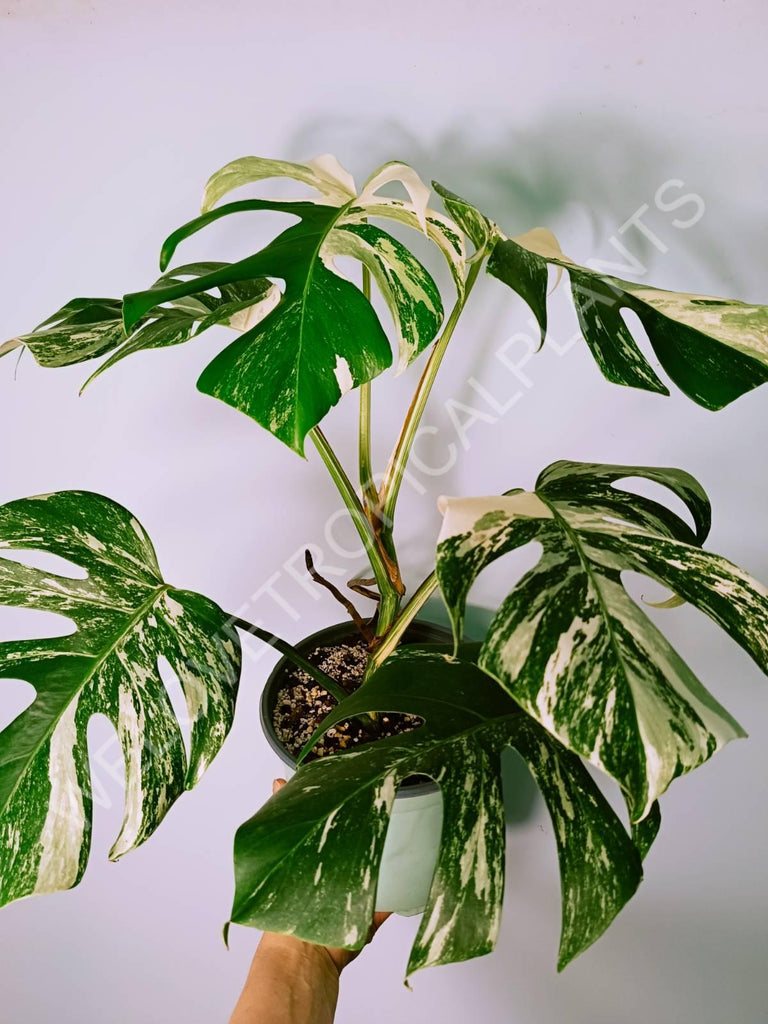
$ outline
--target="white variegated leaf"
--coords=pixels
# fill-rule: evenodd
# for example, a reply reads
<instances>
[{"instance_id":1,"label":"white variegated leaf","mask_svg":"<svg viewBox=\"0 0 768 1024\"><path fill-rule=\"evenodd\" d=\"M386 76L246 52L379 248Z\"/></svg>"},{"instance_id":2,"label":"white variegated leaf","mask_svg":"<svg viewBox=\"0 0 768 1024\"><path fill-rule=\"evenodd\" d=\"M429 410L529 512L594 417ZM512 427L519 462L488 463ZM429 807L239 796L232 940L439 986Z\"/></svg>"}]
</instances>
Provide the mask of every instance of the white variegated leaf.
<instances>
[{"instance_id":1,"label":"white variegated leaf","mask_svg":"<svg viewBox=\"0 0 768 1024\"><path fill-rule=\"evenodd\" d=\"M245 279L222 286L219 296L202 291L181 296L168 306L156 305L139 318L129 332L125 330L123 303L119 299L81 298L73 299L32 332L7 342L2 350L9 351L22 345L28 348L41 366L56 367L72 365L111 353L86 382L85 386L107 369L132 353L182 344L217 323L243 330L240 324L247 323L252 326L272 309L280 297L279 289L267 279ZM198 280L230 265L218 262L195 264L178 268L169 275L163 275L153 287L158 288L185 283L187 289L194 289Z\"/></svg>"},{"instance_id":2,"label":"white variegated leaf","mask_svg":"<svg viewBox=\"0 0 768 1024\"><path fill-rule=\"evenodd\" d=\"M447 211L474 245L475 251L469 262L484 258L494 237L499 236L498 228L476 208L461 197L442 186L438 182L433 182L434 189L440 196Z\"/></svg>"},{"instance_id":3,"label":"white variegated leaf","mask_svg":"<svg viewBox=\"0 0 768 1024\"><path fill-rule=\"evenodd\" d=\"M446 260L458 294L463 295L465 286L467 259L464 233L451 219L428 208L425 215L427 236L438 246ZM399 199L376 196L364 205L352 203L339 224L358 224L372 218L388 219L420 231L423 224L418 212L412 203Z\"/></svg>"},{"instance_id":4,"label":"white variegated leaf","mask_svg":"<svg viewBox=\"0 0 768 1024\"><path fill-rule=\"evenodd\" d=\"M333 154L323 154L306 161L307 166L313 169L325 184L326 191L337 184L341 186L343 194L349 196L355 196L357 188L353 177Z\"/></svg>"},{"instance_id":5,"label":"white variegated leaf","mask_svg":"<svg viewBox=\"0 0 768 1024\"><path fill-rule=\"evenodd\" d=\"M683 471L561 462L542 472L534 493L517 491L502 497L443 500L444 522L437 554L437 576L459 636L467 594L478 573L498 557L535 539L542 547L540 562L519 581L493 617L478 664L564 745L617 779L629 798L634 821L643 819L674 778L695 768L743 730L704 687L624 588L621 573L630 569L655 579L714 620L764 668L768 668L768 590L733 564L699 547L709 528L709 504L698 483ZM695 532L665 506L621 488L621 479L640 476L665 485L685 502L696 522Z\"/></svg>"},{"instance_id":6,"label":"white variegated leaf","mask_svg":"<svg viewBox=\"0 0 768 1024\"><path fill-rule=\"evenodd\" d=\"M93 493L69 491L16 501L0 507L0 605L36 609L62 616L75 626L66 636L40 640L0 642L0 679L22 679L35 687L35 700L0 735L0 906L27 895L70 888L80 882L89 855L93 796L87 744L87 725L93 714L105 714L117 731L125 762L125 811L123 825L109 856L116 859L148 838L183 791L194 786L218 751L231 726L240 668L240 644L223 611L199 594L174 589L163 581L150 540L137 520L118 504ZM186 756L181 729L157 668L160 657L166 658L182 686L189 720L190 754ZM50 552L87 571L85 580L48 572L14 561L14 551Z\"/></svg>"},{"instance_id":7,"label":"white variegated leaf","mask_svg":"<svg viewBox=\"0 0 768 1024\"><path fill-rule=\"evenodd\" d=\"M319 194L315 201L323 204L344 205L356 195L355 183L351 176L332 155L327 154L304 163L289 162L256 157L245 157L232 161L213 174L206 185L201 206L203 214L208 212L228 193L247 184L278 177L285 177L298 181L315 189Z\"/></svg>"},{"instance_id":8,"label":"white variegated leaf","mask_svg":"<svg viewBox=\"0 0 768 1024\"><path fill-rule=\"evenodd\" d=\"M624 292L635 300L633 307L645 324L652 324L640 307L651 310L664 320L680 324L716 340L749 358L768 366L768 307L704 295L673 292L615 279L608 279L611 283L620 284Z\"/></svg>"},{"instance_id":9,"label":"white variegated leaf","mask_svg":"<svg viewBox=\"0 0 768 1024\"><path fill-rule=\"evenodd\" d=\"M320 251L320 258L335 272L339 273L334 263L335 257L353 257L368 268L392 315L396 329L399 356L396 373L401 373L435 338L443 318L442 302L436 285L419 261L415 259L408 249L387 233L370 224L346 224L329 233Z\"/></svg>"},{"instance_id":10,"label":"white variegated leaf","mask_svg":"<svg viewBox=\"0 0 768 1024\"><path fill-rule=\"evenodd\" d=\"M355 205L365 208L380 201L377 194L381 188L394 182L401 182L410 198L410 206L422 231L427 235L427 214L430 189L422 180L413 168L401 162L393 161L382 166L368 179L355 201Z\"/></svg>"},{"instance_id":11,"label":"white variegated leaf","mask_svg":"<svg viewBox=\"0 0 768 1024\"><path fill-rule=\"evenodd\" d=\"M539 226L510 239L517 245L548 260L558 260L564 263L571 263L563 253L559 241L550 229Z\"/></svg>"},{"instance_id":12,"label":"white variegated leaf","mask_svg":"<svg viewBox=\"0 0 768 1024\"><path fill-rule=\"evenodd\" d=\"M464 234L456 224L426 207L430 190L406 164L392 163L375 172L357 198L352 178L330 154L303 165L248 157L228 165L210 179L204 203L206 213L171 233L161 251L161 269L165 269L180 242L220 218L256 210L288 213L298 220L263 249L234 264L199 263L170 270L151 287L118 300L75 299L35 331L4 344L3 352L25 343L43 366L64 366L106 354L107 358L85 385L130 354L184 343L212 325L221 324L242 331L242 337L227 347L203 371L197 387L250 416L301 455L306 435L349 390L372 380L392 363L391 345L367 296L339 273L333 259L352 255L370 270L392 314L397 334L399 373L434 340L444 317L439 291L426 270L401 243L368 220L383 217L425 232L445 253L460 296L464 292L466 267ZM315 187L322 201L243 200L216 207L215 203L235 187L274 176L286 176ZM411 201L392 199L378 195L385 184L401 181Z\"/></svg>"},{"instance_id":13,"label":"white variegated leaf","mask_svg":"<svg viewBox=\"0 0 768 1024\"><path fill-rule=\"evenodd\" d=\"M466 660L453 660L441 648L405 647L389 658L362 688L335 709L315 736L343 719L373 711L411 713L425 722L412 732L306 764L237 834L235 844L236 893L231 921L296 935L313 942L356 950L365 943L373 915L378 874L388 821L397 789L410 775L430 776L440 788L443 802L443 836L426 909L409 960L408 975L422 968L464 960L492 951L500 928L504 881L505 834L500 754L509 745L520 752L537 779L553 821L561 871L563 916L559 963L561 969L600 936L634 892L642 876L638 850L581 763L511 701L491 679Z\"/></svg>"},{"instance_id":14,"label":"white variegated leaf","mask_svg":"<svg viewBox=\"0 0 768 1024\"><path fill-rule=\"evenodd\" d=\"M320 194L314 201L344 208L337 224L359 224L376 217L395 220L424 233L439 247L446 259L459 292L463 292L466 267L466 252L463 232L453 221L427 207L430 190L411 166L398 161L388 162L371 175L358 196L353 178L331 154L326 155L301 163L278 161L255 157L246 157L233 161L214 174L207 184L202 205L203 213L208 213L229 192L244 185L275 177L288 177L310 186ZM409 201L378 195L381 188L394 182L401 183L409 196Z\"/></svg>"},{"instance_id":15,"label":"white variegated leaf","mask_svg":"<svg viewBox=\"0 0 768 1024\"><path fill-rule=\"evenodd\" d=\"M122 305L119 300L100 298L76 298L67 303L30 333L20 335L5 344L5 352L24 344L30 351L41 366L60 367L97 357L116 348L126 337L122 321Z\"/></svg>"},{"instance_id":16,"label":"white variegated leaf","mask_svg":"<svg viewBox=\"0 0 768 1024\"><path fill-rule=\"evenodd\" d=\"M0 358L19 347L23 347L23 342L17 339L11 339L0 345Z\"/></svg>"}]
</instances>

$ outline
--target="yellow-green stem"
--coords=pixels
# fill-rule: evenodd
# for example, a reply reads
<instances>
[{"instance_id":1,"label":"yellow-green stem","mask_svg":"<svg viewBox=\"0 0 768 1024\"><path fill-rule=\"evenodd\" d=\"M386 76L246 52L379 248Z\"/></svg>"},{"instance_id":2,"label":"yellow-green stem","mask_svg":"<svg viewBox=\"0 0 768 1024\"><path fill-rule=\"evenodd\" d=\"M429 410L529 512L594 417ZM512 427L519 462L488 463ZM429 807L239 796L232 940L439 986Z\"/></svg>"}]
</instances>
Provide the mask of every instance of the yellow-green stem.
<instances>
[{"instance_id":1,"label":"yellow-green stem","mask_svg":"<svg viewBox=\"0 0 768 1024\"><path fill-rule=\"evenodd\" d=\"M421 584L398 616L384 640L371 656L366 671L366 675L371 674L392 654L400 642L408 627L437 587L437 574L433 571Z\"/></svg>"},{"instance_id":2,"label":"yellow-green stem","mask_svg":"<svg viewBox=\"0 0 768 1024\"><path fill-rule=\"evenodd\" d=\"M308 433L330 474L348 511L364 547L378 587L381 599L379 614L379 622L385 622L388 628L397 614L400 599L390 579L388 571L370 524L356 491L326 438L319 427L315 427Z\"/></svg>"},{"instance_id":3,"label":"yellow-green stem","mask_svg":"<svg viewBox=\"0 0 768 1024\"><path fill-rule=\"evenodd\" d=\"M482 265L481 259L471 265L466 281L464 293L457 301L453 308L440 337L434 345L418 385L400 434L388 464L380 491L380 518L383 524L382 530L383 542L389 546L394 524L395 509L405 469L416 437L423 413L444 355Z\"/></svg>"},{"instance_id":4,"label":"yellow-green stem","mask_svg":"<svg viewBox=\"0 0 768 1024\"><path fill-rule=\"evenodd\" d=\"M363 506L368 513L377 507L379 500L378 492L373 477L371 446L371 382L364 382L359 388L360 411L359 416L359 469L360 483L363 495ZM370 273L367 268L363 266L362 279L362 289L366 299L370 300L371 294L371 286Z\"/></svg>"}]
</instances>

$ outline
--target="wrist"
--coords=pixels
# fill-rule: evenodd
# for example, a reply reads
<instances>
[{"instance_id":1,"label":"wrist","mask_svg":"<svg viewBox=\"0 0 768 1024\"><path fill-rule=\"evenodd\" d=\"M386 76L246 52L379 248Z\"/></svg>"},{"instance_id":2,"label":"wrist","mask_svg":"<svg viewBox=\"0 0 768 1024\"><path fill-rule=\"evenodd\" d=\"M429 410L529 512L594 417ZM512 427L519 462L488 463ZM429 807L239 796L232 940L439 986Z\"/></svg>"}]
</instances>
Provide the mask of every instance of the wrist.
<instances>
[{"instance_id":1,"label":"wrist","mask_svg":"<svg viewBox=\"0 0 768 1024\"><path fill-rule=\"evenodd\" d=\"M349 961L349 953L344 950L332 950L326 947L310 943L290 935L265 932L259 945L259 954L268 957L274 957L293 974L315 976L318 972L332 983L337 983L342 969Z\"/></svg>"}]
</instances>

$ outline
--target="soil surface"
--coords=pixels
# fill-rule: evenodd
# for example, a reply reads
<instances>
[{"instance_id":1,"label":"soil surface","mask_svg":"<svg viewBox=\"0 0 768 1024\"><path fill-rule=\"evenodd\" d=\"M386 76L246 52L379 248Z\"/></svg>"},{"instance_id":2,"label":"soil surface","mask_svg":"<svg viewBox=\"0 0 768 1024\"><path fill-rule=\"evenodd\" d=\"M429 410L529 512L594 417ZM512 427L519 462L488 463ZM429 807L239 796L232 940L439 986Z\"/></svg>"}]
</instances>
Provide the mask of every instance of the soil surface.
<instances>
[{"instance_id":1,"label":"soil surface","mask_svg":"<svg viewBox=\"0 0 768 1024\"><path fill-rule=\"evenodd\" d=\"M336 701L302 669L292 667L287 674L285 686L279 690L272 720L279 740L291 755L297 756L323 719L336 705ZM375 733L367 731L358 720L344 721L329 729L307 757L307 761L339 752L379 739L411 731L422 723L418 717L404 714L385 713L378 716ZM317 648L304 656L313 664L320 668L351 694L361 685L368 657L367 645L361 640Z\"/></svg>"}]
</instances>

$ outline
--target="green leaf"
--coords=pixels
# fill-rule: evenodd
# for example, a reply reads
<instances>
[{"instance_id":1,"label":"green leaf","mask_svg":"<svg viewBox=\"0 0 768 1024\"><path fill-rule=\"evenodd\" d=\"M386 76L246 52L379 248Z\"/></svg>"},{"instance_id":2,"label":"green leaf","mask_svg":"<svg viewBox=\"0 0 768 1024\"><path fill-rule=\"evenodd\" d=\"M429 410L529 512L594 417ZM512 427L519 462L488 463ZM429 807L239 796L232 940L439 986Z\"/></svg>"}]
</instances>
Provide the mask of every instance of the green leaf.
<instances>
[{"instance_id":1,"label":"green leaf","mask_svg":"<svg viewBox=\"0 0 768 1024\"><path fill-rule=\"evenodd\" d=\"M635 846L639 853L642 861L646 857L658 834L661 824L661 811L658 801L653 803L648 815L640 821L632 824L631 834ZM631 805L629 809L631 814Z\"/></svg>"},{"instance_id":2,"label":"green leaf","mask_svg":"<svg viewBox=\"0 0 768 1024\"><path fill-rule=\"evenodd\" d=\"M457 223L474 245L477 254L484 255L487 247L493 237L495 230L495 225L470 203L433 180L433 187L442 200L447 211L453 220Z\"/></svg>"},{"instance_id":3,"label":"green leaf","mask_svg":"<svg viewBox=\"0 0 768 1024\"><path fill-rule=\"evenodd\" d=\"M418 730L307 764L235 836L236 891L231 921L266 929L287 932L312 942L354 949L364 945L372 919L379 868L388 821L398 786L410 775L428 775L440 786L443 802L443 839L428 902L408 965L409 975L420 968L464 960L492 951L498 933L503 896L505 847L500 754L509 745L520 751L538 782L553 821L561 871L563 915L559 963L561 968L598 938L636 889L642 875L638 853L617 817L580 762L524 713L477 667L433 648L400 649L361 688L326 719L323 729L351 716L373 711L411 713L425 720Z\"/></svg>"},{"instance_id":4,"label":"green leaf","mask_svg":"<svg viewBox=\"0 0 768 1024\"><path fill-rule=\"evenodd\" d=\"M743 730L707 691L623 587L621 573L630 569L656 580L712 618L764 668L768 667L768 591L735 565L699 547L709 528L709 502L696 480L679 470L558 462L541 473L534 493L518 491L503 497L442 500L445 517L437 554L437 577L459 636L468 591L477 575L495 559L534 540L542 546L541 560L516 585L494 616L478 661L523 708L569 748L618 780L627 795L635 822L644 818L674 778L698 766ZM663 484L685 502L694 519L696 532L662 504L624 490L620 481L637 476Z\"/></svg>"},{"instance_id":5,"label":"green leaf","mask_svg":"<svg viewBox=\"0 0 768 1024\"><path fill-rule=\"evenodd\" d=\"M162 264L166 266L181 241L220 218L247 211L271 210L293 214L300 219L261 251L227 268L185 283L156 286L145 292L126 296L124 305L127 327L158 303L176 301L199 290L231 285L241 279L264 275L285 281L283 301L261 321L216 357L200 376L199 389L243 411L302 455L305 436L347 391L378 376L393 361L389 343L373 308L358 287L341 276L333 262L336 256L352 255L370 268L393 314L400 343L400 367L408 365L433 339L443 319L439 292L427 272L401 244L374 225L342 223L347 208L312 204L248 200L219 207L174 232L163 246Z\"/></svg>"},{"instance_id":6,"label":"green leaf","mask_svg":"<svg viewBox=\"0 0 768 1024\"><path fill-rule=\"evenodd\" d=\"M550 241L542 245L545 229L537 229L516 239L499 239L487 269L519 293L532 308L544 334L546 329L546 300L547 263L567 269L580 326L586 341L605 378L613 382L663 394L669 393L632 337L622 315L623 308L636 313L665 372L686 395L704 407L715 411L768 380L768 306L747 304L739 301L661 290L611 277L569 261Z\"/></svg>"},{"instance_id":7,"label":"green leaf","mask_svg":"<svg viewBox=\"0 0 768 1024\"><path fill-rule=\"evenodd\" d=\"M570 273L572 294L582 332L595 360L604 376L611 382L637 388L668 396L670 391L657 375L633 339L621 314L623 302L609 282L574 271Z\"/></svg>"},{"instance_id":8,"label":"green leaf","mask_svg":"<svg viewBox=\"0 0 768 1024\"><path fill-rule=\"evenodd\" d=\"M488 273L500 280L515 291L526 303L533 313L540 328L542 345L545 339L547 330L547 299L548 277L547 261L540 251L562 255L556 237L542 227L518 239L504 239L496 243L492 251L486 268ZM529 235L536 239L536 246Z\"/></svg>"},{"instance_id":9,"label":"green leaf","mask_svg":"<svg viewBox=\"0 0 768 1024\"><path fill-rule=\"evenodd\" d=\"M199 389L246 413L301 455L306 433L315 426L349 389L372 379L392 364L390 344L370 303L357 287L327 267L319 253L340 212L336 207L300 203L280 204L263 201L248 201L218 208L175 233L163 249L166 260L180 239L202 228L216 218L247 209L274 209L295 213L300 219L261 251L226 269L199 279L193 285L207 288L231 283L241 278L266 275L285 280L284 299L264 320L230 345L204 370L198 383ZM129 320L143 313L146 304L179 298L185 288L184 284L126 297L125 306Z\"/></svg>"},{"instance_id":10,"label":"green leaf","mask_svg":"<svg viewBox=\"0 0 768 1024\"><path fill-rule=\"evenodd\" d=\"M109 856L115 860L148 838L183 791L194 786L218 751L232 723L241 659L238 639L220 608L199 594L173 589L162 580L152 545L140 524L124 508L101 496L87 492L67 491L13 502L0 507L0 551L48 551L87 571L87 579L69 578L0 557L0 604L56 613L72 623L73 631L58 638L0 643L0 678L25 680L36 689L35 700L0 735L0 905L30 894L68 889L80 881L88 859L92 816L92 787L88 764L87 727L92 714L105 714L117 730L126 763L125 821ZM166 658L183 688L190 722L190 757L186 756L180 728L158 670L158 658Z\"/></svg>"}]
</instances>

